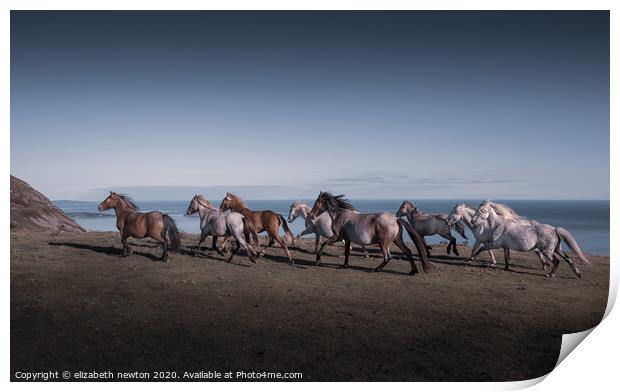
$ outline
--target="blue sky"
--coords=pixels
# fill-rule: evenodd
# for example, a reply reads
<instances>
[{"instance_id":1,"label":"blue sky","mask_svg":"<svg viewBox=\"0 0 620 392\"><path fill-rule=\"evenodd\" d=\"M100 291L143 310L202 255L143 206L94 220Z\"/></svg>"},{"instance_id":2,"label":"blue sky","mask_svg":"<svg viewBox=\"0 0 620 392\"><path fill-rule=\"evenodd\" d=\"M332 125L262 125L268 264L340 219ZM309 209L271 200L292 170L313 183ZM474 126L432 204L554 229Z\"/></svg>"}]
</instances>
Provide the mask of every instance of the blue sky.
<instances>
[{"instance_id":1,"label":"blue sky","mask_svg":"<svg viewBox=\"0 0 620 392\"><path fill-rule=\"evenodd\" d=\"M209 192L238 191L246 198L308 198L325 189L346 193L352 198L516 198L609 199L609 14L605 12L37 12L11 12L11 172L52 198L98 200L108 188L137 192L140 199L186 199L190 190Z\"/></svg>"}]
</instances>

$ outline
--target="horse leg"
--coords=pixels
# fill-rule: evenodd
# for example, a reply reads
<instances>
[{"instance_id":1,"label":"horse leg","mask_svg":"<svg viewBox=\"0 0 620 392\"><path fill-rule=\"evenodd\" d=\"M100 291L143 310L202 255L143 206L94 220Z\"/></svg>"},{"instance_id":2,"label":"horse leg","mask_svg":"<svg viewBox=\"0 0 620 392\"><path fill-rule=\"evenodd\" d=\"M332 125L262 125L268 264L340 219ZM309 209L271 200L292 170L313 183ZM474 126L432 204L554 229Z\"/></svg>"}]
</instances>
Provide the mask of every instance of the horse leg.
<instances>
[{"instance_id":1,"label":"horse leg","mask_svg":"<svg viewBox=\"0 0 620 392\"><path fill-rule=\"evenodd\" d=\"M448 240L449 242L447 249L447 253L449 256L451 249L455 254L457 256L459 256L458 251L456 248L456 238L451 235L449 231L446 233L439 233L440 236Z\"/></svg>"},{"instance_id":2,"label":"horse leg","mask_svg":"<svg viewBox=\"0 0 620 392\"><path fill-rule=\"evenodd\" d=\"M123 247L123 251L122 256L125 257L132 252L127 242L127 240L129 236L127 236L124 234L122 234L121 239L121 240Z\"/></svg>"},{"instance_id":3,"label":"horse leg","mask_svg":"<svg viewBox=\"0 0 620 392\"><path fill-rule=\"evenodd\" d=\"M560 262L560 259L556 256L557 252L554 252L551 257L546 256L549 258L553 261L553 265L551 270L549 274L546 275L546 276L551 278L555 276L555 273Z\"/></svg>"},{"instance_id":4,"label":"horse leg","mask_svg":"<svg viewBox=\"0 0 620 392\"><path fill-rule=\"evenodd\" d=\"M246 252L248 257L251 262L256 263L256 256L254 251L252 248L246 241L241 238L237 239L238 244L239 242Z\"/></svg>"},{"instance_id":5,"label":"horse leg","mask_svg":"<svg viewBox=\"0 0 620 392\"><path fill-rule=\"evenodd\" d=\"M548 265L550 264L546 259L540 250L536 249L534 251L540 260L541 261L543 270L546 270ZM564 257L567 257L565 256L567 255L563 254Z\"/></svg>"},{"instance_id":6,"label":"horse leg","mask_svg":"<svg viewBox=\"0 0 620 392\"><path fill-rule=\"evenodd\" d=\"M235 246L234 246L228 259L227 260L228 263L231 263L231 261L239 249L240 247L240 243L237 239L235 242Z\"/></svg>"},{"instance_id":7,"label":"horse leg","mask_svg":"<svg viewBox=\"0 0 620 392\"><path fill-rule=\"evenodd\" d=\"M422 240L423 243L426 251L427 257L428 258L432 257L431 256L431 252L430 251L432 250L432 246L428 245L424 237L425 236L421 236Z\"/></svg>"},{"instance_id":8,"label":"horse leg","mask_svg":"<svg viewBox=\"0 0 620 392\"><path fill-rule=\"evenodd\" d=\"M212 239L212 250L216 250L216 251L218 250L217 246L217 242L218 238L217 236L213 236Z\"/></svg>"},{"instance_id":9,"label":"horse leg","mask_svg":"<svg viewBox=\"0 0 620 392\"><path fill-rule=\"evenodd\" d=\"M324 247L328 245L332 245L334 243L343 239L343 238L344 237L339 234L334 234L334 235L325 241L323 243L319 249L316 253L316 263L315 263L317 266L320 265L320 261L322 252Z\"/></svg>"},{"instance_id":10,"label":"horse leg","mask_svg":"<svg viewBox=\"0 0 620 392\"><path fill-rule=\"evenodd\" d=\"M318 250L319 243L320 239L320 235L318 234L316 234L315 241L315 252L313 253L317 254Z\"/></svg>"},{"instance_id":11,"label":"horse leg","mask_svg":"<svg viewBox=\"0 0 620 392\"><path fill-rule=\"evenodd\" d=\"M364 254L365 259L366 258L370 258L370 256L366 247L367 246L362 245L361 247Z\"/></svg>"},{"instance_id":12,"label":"horse leg","mask_svg":"<svg viewBox=\"0 0 620 392\"><path fill-rule=\"evenodd\" d=\"M381 242L380 241L379 246L383 254L384 259L382 263L377 267L374 270L374 272L381 272L382 270L389 261L390 260L389 249L388 251L389 246L387 246L383 243Z\"/></svg>"},{"instance_id":13,"label":"horse leg","mask_svg":"<svg viewBox=\"0 0 620 392\"><path fill-rule=\"evenodd\" d=\"M409 274L413 275L419 272L415 264L412 253L411 252L407 246L402 242L400 238L396 238L393 242L397 245L406 256L410 262L412 268Z\"/></svg>"},{"instance_id":14,"label":"horse leg","mask_svg":"<svg viewBox=\"0 0 620 392\"><path fill-rule=\"evenodd\" d=\"M349 266L349 259L351 248L351 241L347 239L344 240L345 244L344 243L345 251L345 259L342 268L348 268Z\"/></svg>"},{"instance_id":15,"label":"horse leg","mask_svg":"<svg viewBox=\"0 0 620 392\"><path fill-rule=\"evenodd\" d=\"M289 262L289 263L294 264L294 260L285 242L278 236L275 239L278 243L284 250L288 258Z\"/></svg>"},{"instance_id":16,"label":"horse leg","mask_svg":"<svg viewBox=\"0 0 620 392\"><path fill-rule=\"evenodd\" d=\"M510 251L508 248L504 248L504 252L505 266L505 270L508 271L509 271L509 259Z\"/></svg>"},{"instance_id":17,"label":"horse leg","mask_svg":"<svg viewBox=\"0 0 620 392\"><path fill-rule=\"evenodd\" d=\"M193 254L193 256L197 256L198 250L199 250L202 243L205 239L206 239L207 235L202 233L201 234L199 241ZM218 237L214 237L214 243L216 238Z\"/></svg>"},{"instance_id":18,"label":"horse leg","mask_svg":"<svg viewBox=\"0 0 620 392\"><path fill-rule=\"evenodd\" d=\"M270 237L270 247L274 240L283 248L287 257L288 257L289 263L294 264L294 261L290 252L286 244L278 234L279 225L279 221L274 224L269 224L266 228L268 233Z\"/></svg>"},{"instance_id":19,"label":"horse leg","mask_svg":"<svg viewBox=\"0 0 620 392\"><path fill-rule=\"evenodd\" d=\"M450 238L450 243L452 246L452 250L453 252L457 257L460 256L457 248L457 241L456 237L452 236L448 230L449 240Z\"/></svg>"},{"instance_id":20,"label":"horse leg","mask_svg":"<svg viewBox=\"0 0 620 392\"><path fill-rule=\"evenodd\" d=\"M164 262L168 262L168 247L167 243L165 239L163 239L162 243L161 241L162 249L162 255L161 260Z\"/></svg>"},{"instance_id":21,"label":"horse leg","mask_svg":"<svg viewBox=\"0 0 620 392\"><path fill-rule=\"evenodd\" d=\"M223 255L224 255L224 253L225 247L230 237L230 235L229 234L225 234L223 237L222 241L220 242L220 246L214 248L218 254ZM214 236L214 242L215 240L216 236L215 238Z\"/></svg>"},{"instance_id":22,"label":"horse leg","mask_svg":"<svg viewBox=\"0 0 620 392\"><path fill-rule=\"evenodd\" d=\"M478 250L474 253L472 252L471 260L473 260L477 255L486 250L489 254L491 258L493 266L494 265L498 264L497 263L493 253L492 249L486 247L486 245L482 245L484 246L480 246Z\"/></svg>"},{"instance_id":23,"label":"horse leg","mask_svg":"<svg viewBox=\"0 0 620 392\"><path fill-rule=\"evenodd\" d=\"M476 255L477 255L476 251L477 251L481 244L481 241L477 239L473 247L472 248L471 254L469 260L469 261L473 261L475 256Z\"/></svg>"},{"instance_id":24,"label":"horse leg","mask_svg":"<svg viewBox=\"0 0 620 392\"><path fill-rule=\"evenodd\" d=\"M579 269L570 258L564 252L560 251L556 251L555 254L557 258L563 258L569 265L575 274L580 278L581 278L581 274Z\"/></svg>"}]
</instances>

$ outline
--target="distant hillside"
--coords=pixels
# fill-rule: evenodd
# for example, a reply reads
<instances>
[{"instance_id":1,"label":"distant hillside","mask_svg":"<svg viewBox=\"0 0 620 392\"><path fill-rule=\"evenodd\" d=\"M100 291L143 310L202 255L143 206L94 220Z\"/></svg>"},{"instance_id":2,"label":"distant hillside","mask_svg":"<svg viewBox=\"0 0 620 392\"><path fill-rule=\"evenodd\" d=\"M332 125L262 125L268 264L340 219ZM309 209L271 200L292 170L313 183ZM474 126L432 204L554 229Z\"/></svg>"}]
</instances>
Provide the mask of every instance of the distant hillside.
<instances>
[{"instance_id":1,"label":"distant hillside","mask_svg":"<svg viewBox=\"0 0 620 392\"><path fill-rule=\"evenodd\" d=\"M10 178L11 182L10 186L11 192L11 220L10 227L12 231L16 230L23 231L56 231L79 232L85 232L85 230L72 219L59 209L52 204L50 200L25 182L11 175Z\"/></svg>"}]
</instances>

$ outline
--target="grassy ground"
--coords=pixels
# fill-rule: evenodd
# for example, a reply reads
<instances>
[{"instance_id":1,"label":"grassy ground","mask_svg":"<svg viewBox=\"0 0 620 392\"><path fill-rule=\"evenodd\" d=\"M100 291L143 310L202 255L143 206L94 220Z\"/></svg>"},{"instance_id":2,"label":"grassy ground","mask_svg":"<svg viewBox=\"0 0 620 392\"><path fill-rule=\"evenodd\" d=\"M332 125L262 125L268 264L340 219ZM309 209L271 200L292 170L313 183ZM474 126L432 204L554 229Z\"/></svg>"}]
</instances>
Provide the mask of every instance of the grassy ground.
<instances>
[{"instance_id":1,"label":"grassy ground","mask_svg":"<svg viewBox=\"0 0 620 392\"><path fill-rule=\"evenodd\" d=\"M368 273L381 262L377 248L371 248L371 259L364 259L359 249L354 249L351 269L340 269L342 245L329 248L321 266L314 266L313 241L305 241L292 251L297 263L289 266L281 249L272 249L255 265L239 254L229 265L221 255L205 249L198 258L189 255L197 237L184 234L181 253L172 253L168 264L157 260L162 251L149 241L131 240L136 253L126 258L119 257L121 246L117 233L57 234L11 233L11 378L18 371L54 370L177 371L181 377L184 371L258 371L303 372L303 380L347 381L520 380L540 376L552 370L559 353L561 334L589 329L601 320L608 299L609 257L591 257L592 266L582 268L583 278L579 280L565 263L559 266L557 277L546 279L536 256L514 252L513 271L490 267L485 256L471 264L444 253L444 246L435 246L432 271L408 277L409 262L394 259L382 273ZM461 255L470 249L460 246Z\"/></svg>"}]
</instances>

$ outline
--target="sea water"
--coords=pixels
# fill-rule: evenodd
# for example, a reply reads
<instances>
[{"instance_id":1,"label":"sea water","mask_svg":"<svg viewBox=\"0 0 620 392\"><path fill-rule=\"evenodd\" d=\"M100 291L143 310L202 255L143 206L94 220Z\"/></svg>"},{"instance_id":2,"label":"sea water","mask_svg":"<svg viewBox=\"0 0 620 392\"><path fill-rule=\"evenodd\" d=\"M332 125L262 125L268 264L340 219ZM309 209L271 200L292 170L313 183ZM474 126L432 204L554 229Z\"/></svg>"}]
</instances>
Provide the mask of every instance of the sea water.
<instances>
[{"instance_id":1,"label":"sea water","mask_svg":"<svg viewBox=\"0 0 620 392\"><path fill-rule=\"evenodd\" d=\"M609 255L609 217L609 200L493 200L508 205L522 216L555 226L564 227L573 234L583 251L592 254ZM57 200L53 202L86 229L94 231L116 231L114 211L110 210L102 212L97 211L98 202ZM170 215L174 218L180 230L189 233L200 233L198 214L189 216L185 215L189 201L137 201L142 211L157 210ZM466 203L477 207L482 200L415 200L414 202L422 211L430 213L449 213L456 203ZM352 200L352 204L361 212L387 212L396 213L403 200ZM247 200L245 205L254 210L271 210L283 215L286 220L293 200ZM466 228L467 241L453 231L458 243L473 245L475 240L472 233ZM304 229L304 222L301 217L289 226L295 235ZM428 243L435 243L446 240L438 236L427 237ZM221 200L212 200L213 206L219 206ZM308 201L308 205L312 206L313 201Z\"/></svg>"}]
</instances>

